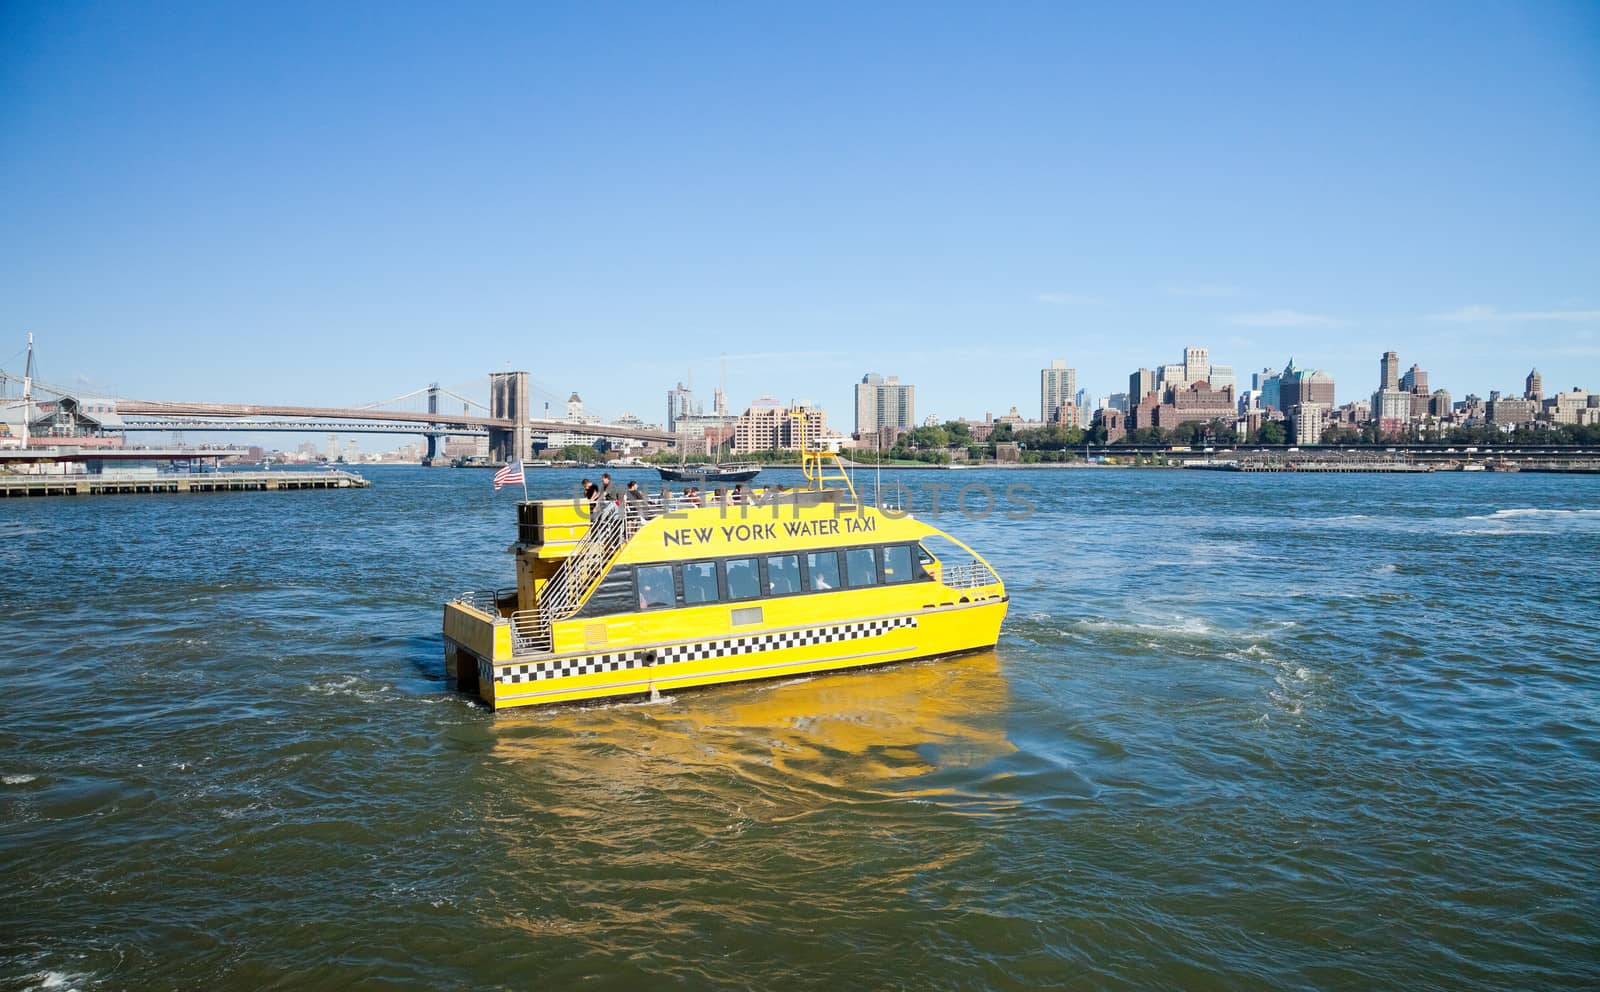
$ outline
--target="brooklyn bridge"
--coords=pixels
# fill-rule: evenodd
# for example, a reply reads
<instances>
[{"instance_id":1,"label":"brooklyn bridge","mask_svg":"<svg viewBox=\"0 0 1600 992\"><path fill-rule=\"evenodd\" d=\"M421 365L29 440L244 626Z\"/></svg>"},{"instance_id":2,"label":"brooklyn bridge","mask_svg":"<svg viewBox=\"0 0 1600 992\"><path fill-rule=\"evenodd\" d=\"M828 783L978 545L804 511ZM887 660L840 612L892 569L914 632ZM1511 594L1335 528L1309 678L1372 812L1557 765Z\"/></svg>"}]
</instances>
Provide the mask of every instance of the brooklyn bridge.
<instances>
[{"instance_id":1,"label":"brooklyn bridge","mask_svg":"<svg viewBox=\"0 0 1600 992\"><path fill-rule=\"evenodd\" d=\"M476 391L483 379L467 387L445 388L434 382L386 400L354 406L307 406L270 403L231 403L90 396L84 391L46 384L32 377L30 368L20 375L0 368L0 385L9 395L22 385L30 395L25 417L68 408L107 432L314 432L419 435L426 439L426 461L431 462L440 455L445 437L487 437L491 460L510 461L531 456L535 443L555 435L580 434L591 437L666 445L674 439L669 432L635 423L609 424L587 416L579 420L549 416L550 401L560 399L547 389L537 388L525 370L489 373L487 405L456 390ZM535 416L535 393L543 398L543 416ZM18 407L13 398L4 405Z\"/></svg>"}]
</instances>

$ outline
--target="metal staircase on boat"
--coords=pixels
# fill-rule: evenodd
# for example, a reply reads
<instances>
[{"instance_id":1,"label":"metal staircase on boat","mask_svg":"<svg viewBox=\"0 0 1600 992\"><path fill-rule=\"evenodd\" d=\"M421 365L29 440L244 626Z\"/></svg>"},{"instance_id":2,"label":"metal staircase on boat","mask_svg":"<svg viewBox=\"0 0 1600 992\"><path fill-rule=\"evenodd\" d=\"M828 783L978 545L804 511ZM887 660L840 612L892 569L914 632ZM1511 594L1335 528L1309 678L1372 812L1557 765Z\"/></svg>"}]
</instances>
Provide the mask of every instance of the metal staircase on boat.
<instances>
[{"instance_id":1,"label":"metal staircase on boat","mask_svg":"<svg viewBox=\"0 0 1600 992\"><path fill-rule=\"evenodd\" d=\"M567 618L577 612L588 593L604 574L618 551L644 522L643 514L612 503L604 503L597 506L589 529L582 540L542 587L537 605L531 609L515 611L510 616L514 655L549 652L552 648L550 623Z\"/></svg>"}]
</instances>

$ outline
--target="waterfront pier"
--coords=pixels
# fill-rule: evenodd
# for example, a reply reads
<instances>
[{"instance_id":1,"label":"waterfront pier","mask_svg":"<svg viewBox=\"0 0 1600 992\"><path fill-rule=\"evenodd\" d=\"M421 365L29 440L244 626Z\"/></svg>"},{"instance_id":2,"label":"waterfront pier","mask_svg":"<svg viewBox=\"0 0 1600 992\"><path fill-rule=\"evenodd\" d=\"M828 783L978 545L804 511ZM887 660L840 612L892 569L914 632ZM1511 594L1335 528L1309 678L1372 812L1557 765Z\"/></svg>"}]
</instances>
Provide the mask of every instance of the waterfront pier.
<instances>
[{"instance_id":1,"label":"waterfront pier","mask_svg":"<svg viewBox=\"0 0 1600 992\"><path fill-rule=\"evenodd\" d=\"M21 474L0 474L0 498L58 496L285 491L369 488L370 481L356 474L340 470L319 471L273 471L146 474L129 473L29 475Z\"/></svg>"}]
</instances>

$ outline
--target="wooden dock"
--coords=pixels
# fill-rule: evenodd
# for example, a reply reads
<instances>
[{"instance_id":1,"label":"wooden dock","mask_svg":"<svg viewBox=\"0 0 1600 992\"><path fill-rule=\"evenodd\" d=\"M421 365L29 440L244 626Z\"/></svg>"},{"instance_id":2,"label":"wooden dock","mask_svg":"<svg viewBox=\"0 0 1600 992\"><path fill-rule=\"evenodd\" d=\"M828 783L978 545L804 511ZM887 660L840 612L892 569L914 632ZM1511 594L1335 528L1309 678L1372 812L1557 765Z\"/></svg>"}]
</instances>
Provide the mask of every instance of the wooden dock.
<instances>
[{"instance_id":1,"label":"wooden dock","mask_svg":"<svg viewBox=\"0 0 1600 992\"><path fill-rule=\"evenodd\" d=\"M371 482L349 471L276 471L177 473L141 475L107 473L103 475L91 474L45 475L0 474L0 498L15 497L287 491L368 488Z\"/></svg>"}]
</instances>

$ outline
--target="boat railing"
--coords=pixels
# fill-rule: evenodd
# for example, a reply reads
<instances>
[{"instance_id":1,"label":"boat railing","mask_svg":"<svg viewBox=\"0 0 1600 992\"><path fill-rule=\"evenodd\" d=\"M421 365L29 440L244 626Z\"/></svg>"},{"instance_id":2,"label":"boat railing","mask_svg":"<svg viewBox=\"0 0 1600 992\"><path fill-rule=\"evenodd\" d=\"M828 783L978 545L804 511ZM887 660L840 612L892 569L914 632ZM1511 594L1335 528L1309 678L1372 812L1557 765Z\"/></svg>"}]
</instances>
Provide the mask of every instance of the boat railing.
<instances>
[{"instance_id":1,"label":"boat railing","mask_svg":"<svg viewBox=\"0 0 1600 992\"><path fill-rule=\"evenodd\" d=\"M550 653L552 649L552 637L550 624L540 609L515 610L509 617L512 637L513 657L530 654Z\"/></svg>"},{"instance_id":2,"label":"boat railing","mask_svg":"<svg viewBox=\"0 0 1600 992\"><path fill-rule=\"evenodd\" d=\"M498 589L489 589L469 590L461 593L455 597L454 602L468 606L492 617L500 617L500 603L507 599L515 596L516 590L512 588L502 588Z\"/></svg>"},{"instance_id":3,"label":"boat railing","mask_svg":"<svg viewBox=\"0 0 1600 992\"><path fill-rule=\"evenodd\" d=\"M995 572L985 563L975 556L968 560L960 562L943 564L940 573L940 582L950 588L960 590L972 589L994 584L1000 581Z\"/></svg>"},{"instance_id":4,"label":"boat railing","mask_svg":"<svg viewBox=\"0 0 1600 992\"><path fill-rule=\"evenodd\" d=\"M759 504L757 497L751 493L738 494L730 492L719 498L714 495L705 493L693 499L678 493L664 500L658 493L652 493L641 499L624 501L613 505L621 508L626 518L626 537L631 538L646 524L657 518L675 513L723 505L730 507ZM595 509L597 515L604 511Z\"/></svg>"}]
</instances>

